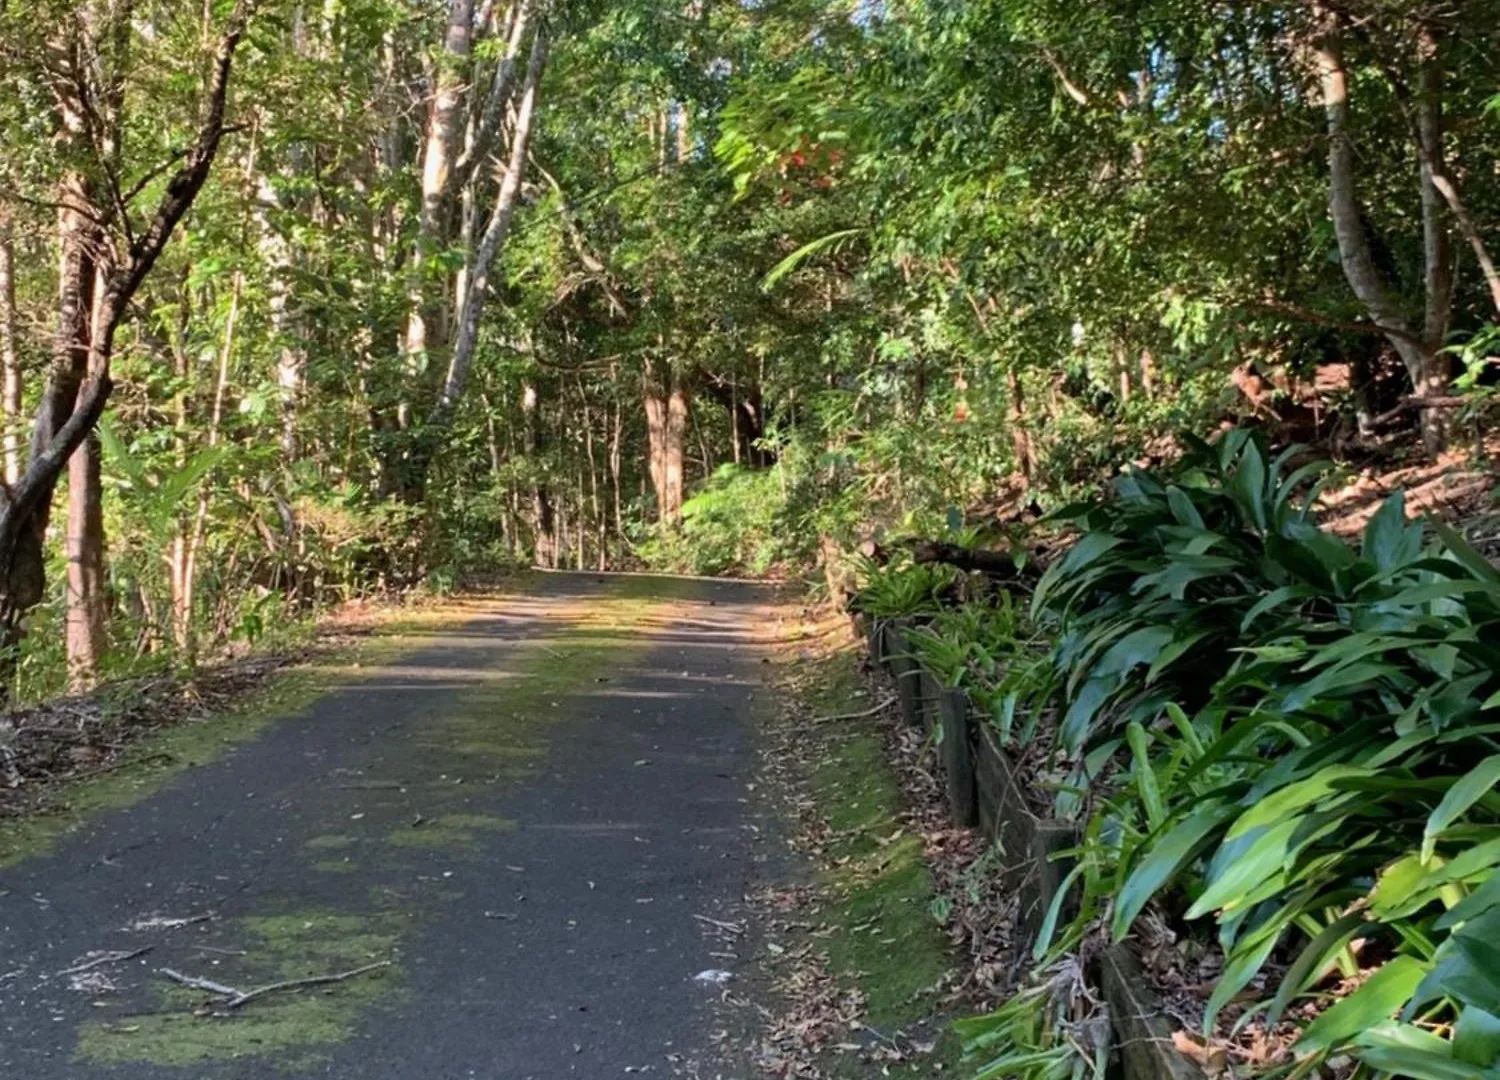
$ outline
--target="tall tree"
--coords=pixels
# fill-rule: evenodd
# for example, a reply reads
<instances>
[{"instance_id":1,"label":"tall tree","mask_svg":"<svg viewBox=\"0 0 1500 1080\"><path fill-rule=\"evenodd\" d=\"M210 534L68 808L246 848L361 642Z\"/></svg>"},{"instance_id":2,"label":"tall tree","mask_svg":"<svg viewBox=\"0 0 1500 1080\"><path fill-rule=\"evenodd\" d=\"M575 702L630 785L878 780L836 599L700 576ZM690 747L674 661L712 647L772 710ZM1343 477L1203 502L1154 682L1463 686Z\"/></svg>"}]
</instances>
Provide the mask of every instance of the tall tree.
<instances>
[{"instance_id":1,"label":"tall tree","mask_svg":"<svg viewBox=\"0 0 1500 1080\"><path fill-rule=\"evenodd\" d=\"M100 71L101 50L124 48L148 14L126 4L88 10L5 12L0 27L12 53L53 87L63 139L77 159L66 162L58 188L59 240L62 251L58 324L48 374L34 421L29 464L0 500L0 621L10 642L17 640L25 614L43 598L45 579L43 548L55 485L70 459L92 434L112 389L110 366L115 335L134 298L207 179L226 129L225 112L233 60L254 7L254 0L238 0L221 31L210 42L202 88L200 119L193 139L173 162L138 165L123 157L123 85L111 70ZM138 219L130 204L164 172L168 177L150 213ZM88 543L90 509L80 513L79 543ZM132 184L123 172L127 163L141 170ZM86 490L91 477L80 475ZM101 111L94 103L111 103Z\"/></svg>"}]
</instances>

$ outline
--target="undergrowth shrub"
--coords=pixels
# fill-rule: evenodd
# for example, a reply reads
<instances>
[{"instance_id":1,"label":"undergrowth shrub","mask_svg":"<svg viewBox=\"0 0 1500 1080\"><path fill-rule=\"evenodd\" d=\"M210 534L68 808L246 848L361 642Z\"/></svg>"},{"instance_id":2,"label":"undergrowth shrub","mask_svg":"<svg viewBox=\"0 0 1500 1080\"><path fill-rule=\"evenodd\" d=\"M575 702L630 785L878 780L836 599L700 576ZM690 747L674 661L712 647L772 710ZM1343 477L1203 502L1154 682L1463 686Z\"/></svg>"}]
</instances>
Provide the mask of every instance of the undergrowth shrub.
<instances>
[{"instance_id":1,"label":"undergrowth shrub","mask_svg":"<svg viewBox=\"0 0 1500 1080\"><path fill-rule=\"evenodd\" d=\"M736 571L762 576L782 563L810 561L813 545L796 522L782 465L757 470L732 463L721 466L684 502L678 526L651 526L636 545L635 554L651 567L679 572L717 574Z\"/></svg>"},{"instance_id":2,"label":"undergrowth shrub","mask_svg":"<svg viewBox=\"0 0 1500 1080\"><path fill-rule=\"evenodd\" d=\"M1125 937L1148 908L1158 924L1217 948L1224 959L1201 1019L1204 1033L1269 1032L1298 1009L1303 1029L1279 1071L1306 1076L1337 1053L1359 1072L1440 1079L1495 1075L1500 1044L1500 758L1500 573L1450 529L1408 523L1399 493L1374 514L1358 547L1318 528L1309 514L1316 463L1293 468L1291 453L1271 459L1258 438L1234 431L1213 446L1197 443L1169 476L1138 472L1118 478L1111 501L1058 514L1080 532L1074 547L1042 578L1030 614L1052 643L1012 684L1005 706L1046 724L1055 765L1069 776L1057 795L1057 812L1077 819L1082 839L1062 892L1047 915L1034 955L1047 973L1103 936ZM1016 1012L1057 1006L1039 973L991 1023L972 1027L971 1051L988 1061L981 1076L1060 1076L1095 1069L1076 1032L1096 1018L1084 997L1061 1015L1018 1019ZM972 615L946 618L937 657L968 666L977 681L997 681L975 654L983 632ZM1061 1033L1048 1046L1011 1046L995 1057L984 1033L1001 1029ZM1079 914L1059 918L1068 893Z\"/></svg>"}]
</instances>

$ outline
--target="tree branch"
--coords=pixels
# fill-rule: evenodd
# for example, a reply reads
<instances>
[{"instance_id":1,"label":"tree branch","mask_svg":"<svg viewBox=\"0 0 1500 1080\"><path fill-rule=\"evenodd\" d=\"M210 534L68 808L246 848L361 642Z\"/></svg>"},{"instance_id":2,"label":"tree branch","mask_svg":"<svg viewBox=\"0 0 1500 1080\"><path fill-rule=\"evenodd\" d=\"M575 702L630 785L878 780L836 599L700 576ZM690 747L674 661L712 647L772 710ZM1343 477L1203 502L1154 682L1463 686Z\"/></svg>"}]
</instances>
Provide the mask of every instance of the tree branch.
<instances>
[{"instance_id":1,"label":"tree branch","mask_svg":"<svg viewBox=\"0 0 1500 1080\"><path fill-rule=\"evenodd\" d=\"M237 0L227 28L217 47L207 93L207 114L195 140L184 156L184 163L172 177L147 228L130 246L128 263L118 281L111 281L109 289L119 297L121 310L133 295L160 255L176 226L193 202L208 176L225 130L224 120L227 94L234 55L259 0Z\"/></svg>"},{"instance_id":2,"label":"tree branch","mask_svg":"<svg viewBox=\"0 0 1500 1080\"><path fill-rule=\"evenodd\" d=\"M1094 104L1094 98L1071 79L1052 50L1046 46L1039 46L1039 52L1044 61L1057 77L1062 87L1069 97L1081 106L1088 107Z\"/></svg>"},{"instance_id":3,"label":"tree branch","mask_svg":"<svg viewBox=\"0 0 1500 1080\"><path fill-rule=\"evenodd\" d=\"M1317 64L1329 143L1329 207L1345 277L1374 322L1383 331L1403 360L1414 388L1422 384L1431 347L1412 332L1391 292L1390 285L1374 259L1355 189L1353 141L1349 128L1349 82L1340 50L1339 27L1331 18L1312 48Z\"/></svg>"},{"instance_id":4,"label":"tree branch","mask_svg":"<svg viewBox=\"0 0 1500 1080\"><path fill-rule=\"evenodd\" d=\"M462 303L457 336L441 393L430 414L430 423L437 428L446 426L461 395L473 356L489 283L489 272L495 258L505 245L521 187L541 77L548 51L546 26L538 26L533 41L521 99L518 109L508 166L480 244L469 260L469 283Z\"/></svg>"},{"instance_id":5,"label":"tree branch","mask_svg":"<svg viewBox=\"0 0 1500 1080\"><path fill-rule=\"evenodd\" d=\"M1324 314L1289 302L1277 300L1239 301L1235 305L1248 309L1283 315L1313 324L1350 332L1389 338L1394 336L1405 340L1416 346L1424 346L1421 338L1409 330L1341 319Z\"/></svg>"},{"instance_id":6,"label":"tree branch","mask_svg":"<svg viewBox=\"0 0 1500 1080\"><path fill-rule=\"evenodd\" d=\"M468 185L479 164L490 156L507 106L510 101L516 65L525 33L529 27L532 10L531 0L520 0L514 22L510 29L506 52L497 65L474 138L461 154L451 170L449 183L451 190L459 191Z\"/></svg>"}]
</instances>

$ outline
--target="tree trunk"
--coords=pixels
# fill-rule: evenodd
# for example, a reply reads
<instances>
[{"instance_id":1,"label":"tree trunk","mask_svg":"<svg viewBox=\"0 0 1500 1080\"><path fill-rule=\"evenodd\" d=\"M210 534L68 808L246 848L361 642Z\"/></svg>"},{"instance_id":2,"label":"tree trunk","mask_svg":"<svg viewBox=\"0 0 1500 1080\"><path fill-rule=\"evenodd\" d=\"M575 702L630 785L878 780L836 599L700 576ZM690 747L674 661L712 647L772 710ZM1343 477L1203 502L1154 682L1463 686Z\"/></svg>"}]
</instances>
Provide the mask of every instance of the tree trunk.
<instances>
[{"instance_id":1,"label":"tree trunk","mask_svg":"<svg viewBox=\"0 0 1500 1080\"><path fill-rule=\"evenodd\" d=\"M533 559L536 564L556 568L558 547L553 507L541 467L542 436L540 431L539 396L535 387L527 383L522 390L523 444L532 476L530 495L534 541Z\"/></svg>"},{"instance_id":2,"label":"tree trunk","mask_svg":"<svg viewBox=\"0 0 1500 1080\"><path fill-rule=\"evenodd\" d=\"M673 527L680 523L684 498L685 476L685 447L690 399L684 376L678 373L666 404L665 453L664 480L666 500L665 518Z\"/></svg>"},{"instance_id":3,"label":"tree trunk","mask_svg":"<svg viewBox=\"0 0 1500 1080\"><path fill-rule=\"evenodd\" d=\"M1029 490L1034 479L1036 466L1034 445L1029 431L1020 376L1012 367L1007 370L1008 408L1008 423L1012 445L1022 482L1022 491Z\"/></svg>"},{"instance_id":4,"label":"tree trunk","mask_svg":"<svg viewBox=\"0 0 1500 1080\"><path fill-rule=\"evenodd\" d=\"M447 224L449 180L462 122L464 98L469 79L468 62L472 52L473 0L450 0L443 48L434 61L433 88L422 158L421 193L417 238L410 267L411 283L403 346L411 373L419 371L428 350L440 345L441 318L434 327L428 304L428 292L424 278L431 255L441 248Z\"/></svg>"},{"instance_id":5,"label":"tree trunk","mask_svg":"<svg viewBox=\"0 0 1500 1080\"><path fill-rule=\"evenodd\" d=\"M104 621L103 534L100 448L96 438L89 434L68 459L68 501L64 548L66 562L65 637L69 686L74 692L89 689L94 683L103 646ZM94 262L94 253L101 250L102 235L86 207L92 206L90 186L81 172L70 172L63 180L65 210L59 212L59 312L53 371L71 383L73 399L89 367L94 327L100 325L103 275Z\"/></svg>"},{"instance_id":6,"label":"tree trunk","mask_svg":"<svg viewBox=\"0 0 1500 1080\"><path fill-rule=\"evenodd\" d=\"M607 532L600 494L599 474L592 423L592 412L580 378L577 383L582 405L582 414L589 487L589 505L599 548L599 570L605 569L606 557L605 553Z\"/></svg>"},{"instance_id":7,"label":"tree trunk","mask_svg":"<svg viewBox=\"0 0 1500 1080\"><path fill-rule=\"evenodd\" d=\"M649 360L643 376L643 393L648 435L648 465L657 503L659 523L673 527L680 521L684 486L684 450L690 398L685 376L669 367L659 374Z\"/></svg>"},{"instance_id":8,"label":"tree trunk","mask_svg":"<svg viewBox=\"0 0 1500 1080\"><path fill-rule=\"evenodd\" d=\"M293 269L292 248L267 212L280 206L276 190L267 177L261 175L257 180L257 206L256 219L260 234L259 246L270 276L267 307L271 328L276 344L276 371L281 417L281 447L284 464L289 466L300 458L299 407L306 376L307 351L303 338L305 329L292 310L291 301L293 290L289 279Z\"/></svg>"},{"instance_id":9,"label":"tree trunk","mask_svg":"<svg viewBox=\"0 0 1500 1080\"><path fill-rule=\"evenodd\" d=\"M668 503L666 484L666 441L667 411L665 391L655 374L653 361L647 359L643 373L643 399L647 432L647 463L660 522L668 521L667 507Z\"/></svg>"},{"instance_id":10,"label":"tree trunk","mask_svg":"<svg viewBox=\"0 0 1500 1080\"><path fill-rule=\"evenodd\" d=\"M758 468L774 465L774 455L759 444L765 433L765 423L763 397L759 386L753 384L747 389L741 387L738 381L722 382L704 379L695 384L708 396L724 407L730 419L734 461Z\"/></svg>"},{"instance_id":11,"label":"tree trunk","mask_svg":"<svg viewBox=\"0 0 1500 1080\"><path fill-rule=\"evenodd\" d=\"M1413 331L1402 312L1400 304L1372 252L1355 186L1353 141L1349 129L1348 77L1343 64L1338 29L1332 19L1312 52L1317 61L1329 143L1329 207L1345 276L1375 325L1381 329L1402 360L1415 392L1424 396L1437 387L1446 388L1446 358L1438 352L1431 340ZM1441 450L1446 440L1441 410L1423 409L1423 441L1431 454ZM1432 231L1433 224L1423 215L1429 289L1439 278L1439 271L1429 263L1440 247ZM1428 294L1428 310L1431 315L1440 297ZM1430 183L1424 179L1424 209ZM1437 116L1429 115L1428 122L1436 122Z\"/></svg>"},{"instance_id":12,"label":"tree trunk","mask_svg":"<svg viewBox=\"0 0 1500 1080\"><path fill-rule=\"evenodd\" d=\"M448 423L462 393L477 344L479 326L487 298L490 269L495 259L505 246L524 175L539 85L547 55L548 43L544 31L539 28L534 38L521 98L518 107L507 169L495 199L485 231L476 251L472 252L466 264L467 289L463 298L457 336L442 390L430 421L430 425L441 428Z\"/></svg>"},{"instance_id":13,"label":"tree trunk","mask_svg":"<svg viewBox=\"0 0 1500 1080\"><path fill-rule=\"evenodd\" d=\"M624 405L617 399L615 403L614 418L609 451L609 462L612 490L614 524L617 536L623 541L625 537L625 530L623 522L622 493Z\"/></svg>"},{"instance_id":14,"label":"tree trunk","mask_svg":"<svg viewBox=\"0 0 1500 1080\"><path fill-rule=\"evenodd\" d=\"M5 485L13 485L20 478L22 466L22 439L20 429L22 418L22 384L16 326L16 310L12 224L8 212L0 206L0 423L3 427L3 464Z\"/></svg>"},{"instance_id":15,"label":"tree trunk","mask_svg":"<svg viewBox=\"0 0 1500 1080\"><path fill-rule=\"evenodd\" d=\"M65 553L67 565L66 614L66 641L70 689L77 692L91 688L95 682L105 642L106 607L100 449L97 437L91 433L72 454L68 468L68 514L65 538Z\"/></svg>"},{"instance_id":16,"label":"tree trunk","mask_svg":"<svg viewBox=\"0 0 1500 1080\"><path fill-rule=\"evenodd\" d=\"M1416 110L1419 148L1419 184L1422 209L1425 299L1423 338L1427 351L1416 393L1419 397L1438 398L1447 394L1452 378L1452 359L1443 349L1448 330L1454 289L1453 253L1443 198L1434 183L1434 174L1443 171L1443 122L1441 104L1443 77L1437 42L1430 29L1423 28L1419 36L1419 90ZM1450 412L1444 409L1428 408L1421 415L1424 439L1430 452L1441 450L1448 443Z\"/></svg>"}]
</instances>

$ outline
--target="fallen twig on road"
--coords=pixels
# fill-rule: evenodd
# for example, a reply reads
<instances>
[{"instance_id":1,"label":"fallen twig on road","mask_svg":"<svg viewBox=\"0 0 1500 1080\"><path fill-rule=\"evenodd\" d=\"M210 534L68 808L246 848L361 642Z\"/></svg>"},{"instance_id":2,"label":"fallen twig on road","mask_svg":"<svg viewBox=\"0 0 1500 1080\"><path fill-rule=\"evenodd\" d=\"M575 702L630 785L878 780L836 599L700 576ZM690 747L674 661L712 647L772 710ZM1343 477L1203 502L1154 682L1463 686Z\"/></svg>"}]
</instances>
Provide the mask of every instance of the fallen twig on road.
<instances>
[{"instance_id":1,"label":"fallen twig on road","mask_svg":"<svg viewBox=\"0 0 1500 1080\"><path fill-rule=\"evenodd\" d=\"M234 997L242 993L238 989L206 979L186 975L169 968L161 968L160 973L173 981L192 988L204 990L227 997Z\"/></svg>"},{"instance_id":2,"label":"fallen twig on road","mask_svg":"<svg viewBox=\"0 0 1500 1080\"><path fill-rule=\"evenodd\" d=\"M56 973L56 977L78 974L106 964L124 962L144 955L152 951L155 946L148 946L132 951L110 951L88 961L63 970Z\"/></svg>"},{"instance_id":3,"label":"fallen twig on road","mask_svg":"<svg viewBox=\"0 0 1500 1080\"><path fill-rule=\"evenodd\" d=\"M870 708L859 712L812 718L811 723L819 724L868 718L881 712L895 704L897 698L893 696L883 700Z\"/></svg>"},{"instance_id":4,"label":"fallen twig on road","mask_svg":"<svg viewBox=\"0 0 1500 1080\"><path fill-rule=\"evenodd\" d=\"M692 917L697 920L735 934L744 934L744 926L737 924L719 920L700 914L694 914Z\"/></svg>"},{"instance_id":5,"label":"fallen twig on road","mask_svg":"<svg viewBox=\"0 0 1500 1080\"><path fill-rule=\"evenodd\" d=\"M217 1003L222 1009L229 1010L238 1008L257 998L276 992L306 987L338 983L381 968L389 967L392 962L387 960L377 962L344 972L282 981L253 988L249 990L242 990L209 980L186 975L168 968L160 969L161 974L181 984L215 993L226 999Z\"/></svg>"},{"instance_id":6,"label":"fallen twig on road","mask_svg":"<svg viewBox=\"0 0 1500 1080\"><path fill-rule=\"evenodd\" d=\"M215 916L210 912L188 917L165 917L157 915L137 920L123 929L130 932L139 932L149 930L170 930L210 920Z\"/></svg>"}]
</instances>

